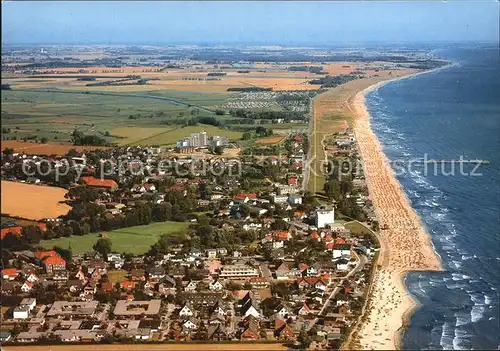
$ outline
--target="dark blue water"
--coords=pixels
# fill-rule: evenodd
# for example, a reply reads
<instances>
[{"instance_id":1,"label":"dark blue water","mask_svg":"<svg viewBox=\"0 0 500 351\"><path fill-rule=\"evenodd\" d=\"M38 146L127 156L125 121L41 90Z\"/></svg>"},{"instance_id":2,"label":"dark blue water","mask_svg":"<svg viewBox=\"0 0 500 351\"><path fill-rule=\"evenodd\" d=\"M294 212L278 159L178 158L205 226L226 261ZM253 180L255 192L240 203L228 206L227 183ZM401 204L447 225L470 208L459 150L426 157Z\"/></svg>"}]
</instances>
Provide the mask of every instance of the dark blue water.
<instances>
[{"instance_id":1,"label":"dark blue water","mask_svg":"<svg viewBox=\"0 0 500 351\"><path fill-rule=\"evenodd\" d=\"M411 202L430 232L436 250L442 258L445 271L438 273L410 273L406 280L409 290L422 305L412 317L411 326L404 335L403 344L404 349L499 349L499 325L500 245L499 235L500 165L500 66L498 49L478 49L450 49L439 51L439 55L458 64L453 67L388 84L368 94L367 101L374 129L389 159L402 161L427 156L431 159L457 159L462 155L467 159L488 159L492 164L482 166L475 172L482 175L472 176L473 165L464 166L462 173L456 164L455 175L444 175L440 165L434 175L434 167L429 165L426 174L423 164L402 171L398 166L398 178ZM451 173L450 164L443 171Z\"/></svg>"}]
</instances>

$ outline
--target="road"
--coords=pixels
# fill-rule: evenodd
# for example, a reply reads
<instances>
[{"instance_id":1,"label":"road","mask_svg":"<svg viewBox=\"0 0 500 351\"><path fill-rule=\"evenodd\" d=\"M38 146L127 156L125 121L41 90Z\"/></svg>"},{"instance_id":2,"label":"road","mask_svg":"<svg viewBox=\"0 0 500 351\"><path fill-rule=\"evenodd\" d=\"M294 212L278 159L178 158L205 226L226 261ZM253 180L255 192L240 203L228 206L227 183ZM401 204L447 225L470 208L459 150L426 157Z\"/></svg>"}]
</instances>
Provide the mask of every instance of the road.
<instances>
[{"instance_id":1,"label":"road","mask_svg":"<svg viewBox=\"0 0 500 351\"><path fill-rule=\"evenodd\" d=\"M313 143L312 141L314 122L314 97L310 101L310 118L308 132L308 141L309 147L305 164L303 167L303 175L302 190L307 191L308 182L309 182L311 168Z\"/></svg>"},{"instance_id":2,"label":"road","mask_svg":"<svg viewBox=\"0 0 500 351\"><path fill-rule=\"evenodd\" d=\"M259 267L261 274L267 281L272 281L273 279L272 274L267 264L263 263L259 265Z\"/></svg>"},{"instance_id":3,"label":"road","mask_svg":"<svg viewBox=\"0 0 500 351\"><path fill-rule=\"evenodd\" d=\"M360 270L362 270L367 261L366 257L362 255L359 255L355 252L352 253L357 257L358 261L355 267L344 277L340 280L331 293L328 298L325 302L322 308L318 313L317 316L310 325L309 328L310 329L318 322L319 318L327 309L331 301L336 295L339 291L344 281Z\"/></svg>"}]
</instances>

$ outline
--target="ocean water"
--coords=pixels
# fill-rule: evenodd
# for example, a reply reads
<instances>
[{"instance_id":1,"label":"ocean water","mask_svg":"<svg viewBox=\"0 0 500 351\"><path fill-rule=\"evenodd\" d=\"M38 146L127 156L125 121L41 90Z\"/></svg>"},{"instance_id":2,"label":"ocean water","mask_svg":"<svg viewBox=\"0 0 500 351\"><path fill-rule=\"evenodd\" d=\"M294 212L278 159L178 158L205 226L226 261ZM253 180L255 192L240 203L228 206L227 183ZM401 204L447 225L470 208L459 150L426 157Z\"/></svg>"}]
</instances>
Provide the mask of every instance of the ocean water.
<instances>
[{"instance_id":1,"label":"ocean water","mask_svg":"<svg viewBox=\"0 0 500 351\"><path fill-rule=\"evenodd\" d=\"M411 318L411 325L403 337L403 349L499 349L499 344L500 231L499 214L500 198L500 65L498 48L447 48L434 53L457 64L453 67L399 81L391 82L367 95L367 105L372 117L372 125L389 159L399 161L393 167L412 205L419 214L432 237L433 245L443 261L444 273L410 273L405 280L412 295L420 302L421 306ZM455 165L454 176L450 165L435 167L417 162L410 167L400 167L410 160L423 158L426 154L429 159L479 159L491 161L489 165L482 165L473 173L474 165L464 165L462 171Z\"/></svg>"}]
</instances>

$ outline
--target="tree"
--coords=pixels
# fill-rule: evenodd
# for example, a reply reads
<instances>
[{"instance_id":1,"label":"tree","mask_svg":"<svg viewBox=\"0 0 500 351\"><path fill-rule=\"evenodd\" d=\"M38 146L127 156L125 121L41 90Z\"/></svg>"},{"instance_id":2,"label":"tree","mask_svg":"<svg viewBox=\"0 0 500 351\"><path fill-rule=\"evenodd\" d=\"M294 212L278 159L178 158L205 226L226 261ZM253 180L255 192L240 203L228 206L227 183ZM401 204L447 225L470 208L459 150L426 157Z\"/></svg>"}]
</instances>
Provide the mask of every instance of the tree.
<instances>
[{"instance_id":1,"label":"tree","mask_svg":"<svg viewBox=\"0 0 500 351\"><path fill-rule=\"evenodd\" d=\"M224 151L224 147L222 146L216 146L214 149L214 153L218 155L222 155Z\"/></svg>"},{"instance_id":2,"label":"tree","mask_svg":"<svg viewBox=\"0 0 500 351\"><path fill-rule=\"evenodd\" d=\"M308 334L305 330L302 330L299 334L298 340L300 343L301 350L302 349L307 349L312 341L312 340Z\"/></svg>"},{"instance_id":3,"label":"tree","mask_svg":"<svg viewBox=\"0 0 500 351\"><path fill-rule=\"evenodd\" d=\"M218 110L215 110L215 114L218 115L224 115L225 113L225 111L220 109L216 109Z\"/></svg>"},{"instance_id":4,"label":"tree","mask_svg":"<svg viewBox=\"0 0 500 351\"><path fill-rule=\"evenodd\" d=\"M63 248L58 246L54 246L53 249L55 251L64 259L67 261L65 262L71 262L72 258L72 250L70 245L67 250Z\"/></svg>"},{"instance_id":5,"label":"tree","mask_svg":"<svg viewBox=\"0 0 500 351\"><path fill-rule=\"evenodd\" d=\"M101 238L97 240L98 241L94 244L93 248L96 252L100 253L105 259L110 252L111 254L112 243L110 239L108 238Z\"/></svg>"},{"instance_id":6,"label":"tree","mask_svg":"<svg viewBox=\"0 0 500 351\"><path fill-rule=\"evenodd\" d=\"M252 138L252 134L248 132L244 133L242 136L242 140L248 140Z\"/></svg>"},{"instance_id":7,"label":"tree","mask_svg":"<svg viewBox=\"0 0 500 351\"><path fill-rule=\"evenodd\" d=\"M48 139L46 137L42 137L40 140L41 143L43 144L47 143Z\"/></svg>"}]
</instances>

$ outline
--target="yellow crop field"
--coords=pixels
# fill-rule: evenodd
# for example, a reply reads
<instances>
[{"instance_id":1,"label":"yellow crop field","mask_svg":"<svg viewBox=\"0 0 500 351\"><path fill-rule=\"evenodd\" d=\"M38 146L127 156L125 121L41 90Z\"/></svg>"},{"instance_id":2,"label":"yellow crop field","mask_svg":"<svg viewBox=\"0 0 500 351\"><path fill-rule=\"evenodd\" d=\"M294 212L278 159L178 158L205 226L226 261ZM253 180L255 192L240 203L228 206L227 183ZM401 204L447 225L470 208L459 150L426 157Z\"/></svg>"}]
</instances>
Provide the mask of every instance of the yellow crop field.
<instances>
[{"instance_id":1,"label":"yellow crop field","mask_svg":"<svg viewBox=\"0 0 500 351\"><path fill-rule=\"evenodd\" d=\"M40 220L46 218L55 218L61 215L67 214L71 208L69 205L59 202L65 200L65 195L67 190L60 188L47 186L27 184L23 183L6 181L1 180L1 214L35 220Z\"/></svg>"}]
</instances>

